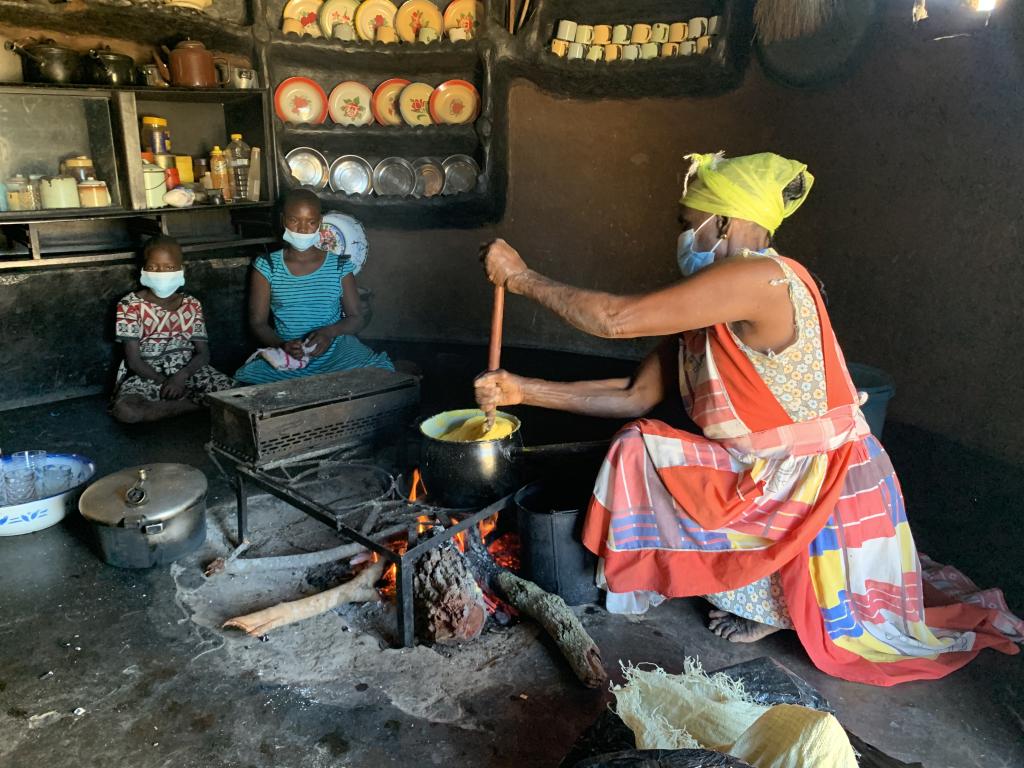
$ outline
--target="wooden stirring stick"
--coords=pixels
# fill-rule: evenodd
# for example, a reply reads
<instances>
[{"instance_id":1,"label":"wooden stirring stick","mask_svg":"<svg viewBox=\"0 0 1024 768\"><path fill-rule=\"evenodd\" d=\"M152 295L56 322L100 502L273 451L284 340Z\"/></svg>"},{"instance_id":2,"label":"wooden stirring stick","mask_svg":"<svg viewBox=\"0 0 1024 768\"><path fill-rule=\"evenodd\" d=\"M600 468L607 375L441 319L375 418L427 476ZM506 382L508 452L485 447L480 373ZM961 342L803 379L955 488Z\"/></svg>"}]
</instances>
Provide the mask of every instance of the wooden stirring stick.
<instances>
[{"instance_id":1,"label":"wooden stirring stick","mask_svg":"<svg viewBox=\"0 0 1024 768\"><path fill-rule=\"evenodd\" d=\"M494 293L494 299L488 360L488 371L494 371L499 370L500 366L503 326L503 318L505 291L504 286L495 286ZM496 416L496 409L491 409L486 414L486 429L490 430L494 424Z\"/></svg>"}]
</instances>

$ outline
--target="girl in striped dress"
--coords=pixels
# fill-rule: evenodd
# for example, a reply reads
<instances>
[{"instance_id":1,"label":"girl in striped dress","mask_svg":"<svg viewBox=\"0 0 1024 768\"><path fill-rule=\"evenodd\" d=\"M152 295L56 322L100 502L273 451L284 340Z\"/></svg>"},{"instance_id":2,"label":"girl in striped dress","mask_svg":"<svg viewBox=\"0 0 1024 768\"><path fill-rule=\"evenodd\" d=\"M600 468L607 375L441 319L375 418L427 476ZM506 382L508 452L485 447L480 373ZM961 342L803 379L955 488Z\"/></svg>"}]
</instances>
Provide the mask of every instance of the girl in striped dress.
<instances>
[{"instance_id":1,"label":"girl in striped dress","mask_svg":"<svg viewBox=\"0 0 1024 768\"><path fill-rule=\"evenodd\" d=\"M394 367L386 353L376 353L355 337L366 325L366 318L361 315L358 290L351 263L320 247L321 208L319 198L309 190L297 189L286 193L283 209L286 248L256 259L250 281L249 326L261 346L281 349L292 358L305 361L304 367L280 369L271 365L263 356L255 355L237 371L234 377L245 384L257 384L366 367L377 367L392 371Z\"/></svg>"}]
</instances>

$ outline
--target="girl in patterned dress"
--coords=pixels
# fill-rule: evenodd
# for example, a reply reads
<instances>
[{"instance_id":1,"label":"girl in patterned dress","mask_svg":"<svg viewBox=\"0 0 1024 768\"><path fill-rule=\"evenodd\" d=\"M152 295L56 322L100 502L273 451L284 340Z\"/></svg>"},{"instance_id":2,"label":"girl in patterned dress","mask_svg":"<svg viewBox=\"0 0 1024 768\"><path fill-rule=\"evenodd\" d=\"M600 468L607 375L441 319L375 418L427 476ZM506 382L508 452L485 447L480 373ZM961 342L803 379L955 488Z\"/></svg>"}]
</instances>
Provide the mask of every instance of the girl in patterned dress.
<instances>
[{"instance_id":1,"label":"girl in patterned dress","mask_svg":"<svg viewBox=\"0 0 1024 768\"><path fill-rule=\"evenodd\" d=\"M378 367L394 372L394 366L386 353L376 353L355 337L367 323L361 311L353 264L327 249L321 234L322 213L319 199L311 190L295 189L284 195L283 210L286 248L257 259L251 276L249 317L250 329L263 349L280 349L293 359L302 361L302 367L280 368L273 366L260 354L255 354L234 374L238 380L247 384L257 384L366 367Z\"/></svg>"},{"instance_id":2,"label":"girl in patterned dress","mask_svg":"<svg viewBox=\"0 0 1024 768\"><path fill-rule=\"evenodd\" d=\"M126 423L152 421L196 410L203 406L206 393L232 388L236 382L209 365L210 355L204 315L200 302L191 295L181 292L184 282L182 249L172 237L158 236L148 242L144 251L140 288L121 299L116 312L116 337L124 346L124 358L119 367L111 413L117 420Z\"/></svg>"}]
</instances>

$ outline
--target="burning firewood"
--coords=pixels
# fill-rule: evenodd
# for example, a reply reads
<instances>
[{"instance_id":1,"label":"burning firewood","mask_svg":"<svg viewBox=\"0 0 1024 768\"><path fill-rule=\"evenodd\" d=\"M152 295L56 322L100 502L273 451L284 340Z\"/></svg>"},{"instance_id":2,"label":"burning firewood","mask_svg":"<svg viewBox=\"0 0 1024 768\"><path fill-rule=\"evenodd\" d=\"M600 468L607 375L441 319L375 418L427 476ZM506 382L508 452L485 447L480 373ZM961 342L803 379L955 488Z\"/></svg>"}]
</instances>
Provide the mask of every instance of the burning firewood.
<instances>
[{"instance_id":1,"label":"burning firewood","mask_svg":"<svg viewBox=\"0 0 1024 768\"><path fill-rule=\"evenodd\" d=\"M348 603L380 601L380 597L374 585L381 579L385 565L383 561L378 561L365 568L353 579L337 587L302 599L281 603L257 612L230 619L223 624L221 628L238 628L255 637L263 635L273 629L303 620L327 612L340 605Z\"/></svg>"},{"instance_id":2,"label":"burning firewood","mask_svg":"<svg viewBox=\"0 0 1024 768\"><path fill-rule=\"evenodd\" d=\"M417 562L414 586L414 602L417 628L428 642L445 644L474 640L480 635L486 623L488 612L483 593L469 567L467 559L453 544L449 544L428 552Z\"/></svg>"},{"instance_id":3,"label":"burning firewood","mask_svg":"<svg viewBox=\"0 0 1024 768\"><path fill-rule=\"evenodd\" d=\"M601 687L608 681L599 648L583 627L580 621L561 597L547 592L537 585L498 565L493 559L476 530L467 537L466 555L478 579L520 612L534 619L544 628L583 684L591 688Z\"/></svg>"}]
</instances>

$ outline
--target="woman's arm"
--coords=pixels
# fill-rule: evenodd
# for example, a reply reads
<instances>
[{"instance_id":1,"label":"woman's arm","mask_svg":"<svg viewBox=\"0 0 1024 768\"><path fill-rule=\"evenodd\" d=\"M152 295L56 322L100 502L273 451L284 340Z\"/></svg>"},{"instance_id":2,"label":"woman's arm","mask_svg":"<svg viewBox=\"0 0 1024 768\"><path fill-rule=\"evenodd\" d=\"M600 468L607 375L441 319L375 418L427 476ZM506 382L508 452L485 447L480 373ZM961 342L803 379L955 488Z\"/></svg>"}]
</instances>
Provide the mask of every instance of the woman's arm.
<instances>
[{"instance_id":1,"label":"woman's arm","mask_svg":"<svg viewBox=\"0 0 1024 768\"><path fill-rule=\"evenodd\" d=\"M165 380L165 376L160 373L142 359L140 349L140 343L138 339L124 339L124 354L126 366L132 373L146 379L161 383Z\"/></svg>"},{"instance_id":2,"label":"woman's arm","mask_svg":"<svg viewBox=\"0 0 1024 768\"><path fill-rule=\"evenodd\" d=\"M691 277L666 288L644 295L622 296L572 287L547 278L528 268L515 250L501 239L489 246L485 258L488 277L497 285L505 285L509 291L535 300L584 332L603 338L629 338L670 335L722 323L747 322L756 325L776 295L768 292L771 281L782 274L771 259L733 259L715 264ZM775 293L784 300L788 295L784 290Z\"/></svg>"},{"instance_id":3,"label":"woman's arm","mask_svg":"<svg viewBox=\"0 0 1024 768\"><path fill-rule=\"evenodd\" d=\"M644 415L661 402L669 391L678 388L678 338L672 337L662 341L658 348L644 359L632 378L574 382L556 382L520 377L504 371L484 373L475 382L476 399L482 409L487 410L508 405L525 404L586 415L611 418L636 418Z\"/></svg>"},{"instance_id":4,"label":"woman's arm","mask_svg":"<svg viewBox=\"0 0 1024 768\"><path fill-rule=\"evenodd\" d=\"M307 335L306 339L307 343L315 345L316 349L311 354L316 357L328 349L333 339L341 335L356 335L366 327L366 319L361 313L360 303L357 283L353 274L343 276L342 283L342 296L341 301L344 317L336 323L316 330Z\"/></svg>"},{"instance_id":5,"label":"woman's arm","mask_svg":"<svg viewBox=\"0 0 1024 768\"><path fill-rule=\"evenodd\" d=\"M301 358L304 353L301 346L301 340L283 340L276 332L270 324L270 310L271 290L269 280L253 268L250 279L249 316L249 326L251 332L261 346L282 348L294 357Z\"/></svg>"}]
</instances>

